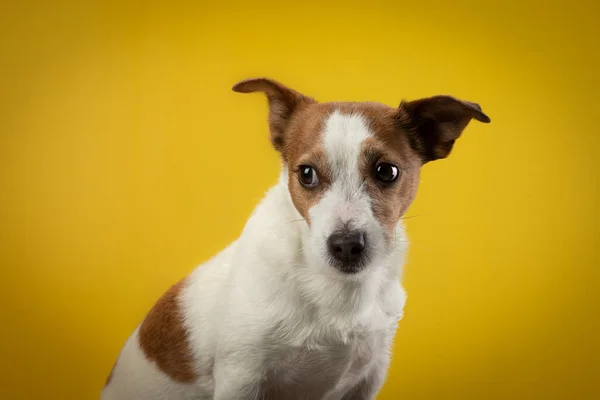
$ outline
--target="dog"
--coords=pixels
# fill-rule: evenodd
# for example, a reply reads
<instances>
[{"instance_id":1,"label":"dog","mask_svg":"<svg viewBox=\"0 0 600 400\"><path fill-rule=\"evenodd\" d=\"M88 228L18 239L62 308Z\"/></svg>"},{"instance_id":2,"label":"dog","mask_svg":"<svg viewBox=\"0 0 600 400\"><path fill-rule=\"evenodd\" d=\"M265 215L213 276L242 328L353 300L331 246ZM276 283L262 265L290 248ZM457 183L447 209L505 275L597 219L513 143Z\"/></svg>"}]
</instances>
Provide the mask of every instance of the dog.
<instances>
[{"instance_id":1,"label":"dog","mask_svg":"<svg viewBox=\"0 0 600 400\"><path fill-rule=\"evenodd\" d=\"M407 298L399 279L408 243L401 219L416 196L421 166L431 161L447 157L471 119L489 124L490 120L478 104L443 95L402 102L397 108L374 102L320 102L269 78L254 78L239 82L232 89L240 93L264 92L268 101L268 122L271 144L280 155L282 166L279 181L271 187L251 214L239 238L169 289L155 304L124 345L101 393L102 400L207 399L221 400L296 399L325 399L330 400L375 399L386 379L391 357L391 347Z\"/></svg>"}]
</instances>

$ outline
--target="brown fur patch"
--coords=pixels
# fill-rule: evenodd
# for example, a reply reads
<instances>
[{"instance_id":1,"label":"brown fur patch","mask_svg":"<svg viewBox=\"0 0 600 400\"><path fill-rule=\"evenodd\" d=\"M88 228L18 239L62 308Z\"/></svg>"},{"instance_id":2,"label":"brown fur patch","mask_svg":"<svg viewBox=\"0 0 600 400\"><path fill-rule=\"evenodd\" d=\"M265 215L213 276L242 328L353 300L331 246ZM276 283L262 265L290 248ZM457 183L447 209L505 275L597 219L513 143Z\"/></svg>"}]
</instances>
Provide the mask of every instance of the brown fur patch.
<instances>
[{"instance_id":1,"label":"brown fur patch","mask_svg":"<svg viewBox=\"0 0 600 400\"><path fill-rule=\"evenodd\" d=\"M415 197L418 184L421 159L412 148L406 134L398 125L399 110L379 103L332 103L311 104L298 111L289 123L289 129L286 135L292 138L282 150L289 169L289 185L292 201L302 216L310 223L308 211L320 198L330 185L331 177L324 150L319 142L322 137L324 126L328 116L337 110L343 114L350 115L357 114L365 118L375 136L365 141L362 152L363 158L360 165L360 170L373 201L373 212L387 232L391 236L398 220L404 213ZM400 169L401 174L396 183L385 188L376 182L374 175L375 164L381 161L392 163ZM311 189L304 188L298 181L298 170L300 165L309 165L315 167L321 184Z\"/></svg>"},{"instance_id":2,"label":"brown fur patch","mask_svg":"<svg viewBox=\"0 0 600 400\"><path fill-rule=\"evenodd\" d=\"M331 182L331 175L324 149L320 142L322 138L324 123L327 117L334 109L331 104L321 104L315 103L306 106L297 112L291 120L285 136L294 139L285 141L285 145L281 150L283 159L287 162L289 177L289 188L292 200L297 209L310 225L308 211L320 198ZM303 165L313 166L321 183L316 188L306 188L298 181L299 168Z\"/></svg>"},{"instance_id":3,"label":"brown fur patch","mask_svg":"<svg viewBox=\"0 0 600 400\"><path fill-rule=\"evenodd\" d=\"M245 80L234 86L235 91L245 93L260 91L266 93L269 103L269 123L272 142L288 166L290 195L295 206L310 226L309 209L318 202L331 183L331 175L324 150L320 142L327 117L336 110L348 115L359 114L367 120L374 137L367 139L363 145L360 171L373 201L373 212L391 238L398 220L406 211L416 196L421 166L426 162L448 156L456 140L472 118L486 123L491 121L478 104L459 100L449 96L436 96L403 103L397 109L375 102L340 102L320 103L278 82L264 78ZM393 184L385 185L378 182L375 176L375 169L378 162L387 162L399 168L400 176ZM299 183L298 176L301 165L308 165L316 170L320 184L313 188L306 188Z\"/></svg>"},{"instance_id":4,"label":"brown fur patch","mask_svg":"<svg viewBox=\"0 0 600 400\"><path fill-rule=\"evenodd\" d=\"M419 181L420 169L422 163L420 158L412 148L406 132L401 129L397 122L399 113L398 109L375 103L358 103L356 113L361 115L368 121L370 129L374 136L365 140L362 146L362 156L360 162L360 171L364 178L366 186L372 200L372 207L374 214L388 235L392 235L398 221L407 210L415 198ZM396 181L390 185L382 185L375 177L375 169L379 162L389 163L399 168L399 175Z\"/></svg>"},{"instance_id":5,"label":"brown fur patch","mask_svg":"<svg viewBox=\"0 0 600 400\"><path fill-rule=\"evenodd\" d=\"M193 357L179 302L179 296L185 284L185 279L171 287L157 302L147 315L139 328L139 340L140 346L148 360L155 362L161 370L175 381L185 383L191 383L195 381L197 376L193 366Z\"/></svg>"}]
</instances>

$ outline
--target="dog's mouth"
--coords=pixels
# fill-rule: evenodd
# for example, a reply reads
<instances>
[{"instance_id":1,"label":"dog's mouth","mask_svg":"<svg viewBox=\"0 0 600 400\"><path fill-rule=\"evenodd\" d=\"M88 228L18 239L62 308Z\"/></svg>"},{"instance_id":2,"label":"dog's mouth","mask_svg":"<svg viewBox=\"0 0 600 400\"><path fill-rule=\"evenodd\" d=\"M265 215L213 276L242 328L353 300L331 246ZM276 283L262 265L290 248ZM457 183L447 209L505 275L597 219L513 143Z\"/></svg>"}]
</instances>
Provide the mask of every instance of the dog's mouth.
<instances>
[{"instance_id":1,"label":"dog's mouth","mask_svg":"<svg viewBox=\"0 0 600 400\"><path fill-rule=\"evenodd\" d=\"M365 255L359 261L349 262L342 262L334 259L330 257L329 264L337 270L347 275L353 275L358 273L364 270L368 264L368 259Z\"/></svg>"}]
</instances>

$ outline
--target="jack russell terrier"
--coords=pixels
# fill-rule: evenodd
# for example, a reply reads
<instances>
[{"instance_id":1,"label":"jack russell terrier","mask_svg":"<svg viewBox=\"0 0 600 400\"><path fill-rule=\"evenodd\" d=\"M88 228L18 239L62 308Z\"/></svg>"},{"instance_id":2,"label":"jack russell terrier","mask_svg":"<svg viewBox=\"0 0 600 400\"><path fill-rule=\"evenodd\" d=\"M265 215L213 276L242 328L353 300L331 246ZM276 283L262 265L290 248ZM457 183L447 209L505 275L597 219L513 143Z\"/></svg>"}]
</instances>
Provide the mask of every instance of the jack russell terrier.
<instances>
[{"instance_id":1,"label":"jack russell terrier","mask_svg":"<svg viewBox=\"0 0 600 400\"><path fill-rule=\"evenodd\" d=\"M396 108L372 102L319 102L268 78L243 80L232 88L239 93L263 92L268 99L270 140L282 159L281 176L253 212L238 239L168 290L157 302L124 345L102 392L102 400L195 399L199 400L310 399L374 399L386 379L392 343L407 298L399 279L408 242L400 220L416 196L421 166L430 161L447 157L471 118L488 124L490 119L477 104L442 95L405 102Z\"/></svg>"}]
</instances>

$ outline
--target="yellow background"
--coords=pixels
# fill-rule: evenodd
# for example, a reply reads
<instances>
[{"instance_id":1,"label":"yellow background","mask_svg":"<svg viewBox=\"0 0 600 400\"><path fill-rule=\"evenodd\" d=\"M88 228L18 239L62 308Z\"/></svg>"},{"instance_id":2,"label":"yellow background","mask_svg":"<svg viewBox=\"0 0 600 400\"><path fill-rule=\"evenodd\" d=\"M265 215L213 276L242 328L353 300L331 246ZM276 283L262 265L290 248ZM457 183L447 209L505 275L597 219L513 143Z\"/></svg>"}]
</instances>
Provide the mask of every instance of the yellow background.
<instances>
[{"instance_id":1,"label":"yellow background","mask_svg":"<svg viewBox=\"0 0 600 400\"><path fill-rule=\"evenodd\" d=\"M164 289L237 237L249 213L278 175L278 159L268 141L264 98L231 93L232 84L249 76L268 75L320 100L374 100L397 106L400 100L445 93L480 103L493 120L491 125L472 122L448 159L425 166L420 191L406 221L412 244L404 281L409 294L405 317L398 332L389 379L379 399L600 399L600 351L598 161L600 148L599 115L599 6L590 1L327 2L319 6L308 2L220 3L133 2L95 5L91 2L4 2L0 8L0 399L95 399L125 339Z\"/></svg>"}]
</instances>

